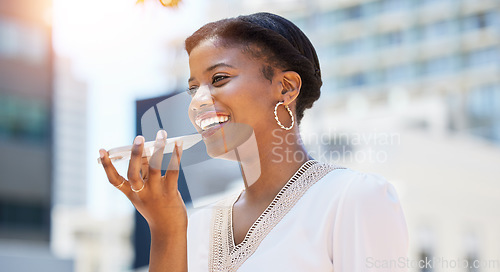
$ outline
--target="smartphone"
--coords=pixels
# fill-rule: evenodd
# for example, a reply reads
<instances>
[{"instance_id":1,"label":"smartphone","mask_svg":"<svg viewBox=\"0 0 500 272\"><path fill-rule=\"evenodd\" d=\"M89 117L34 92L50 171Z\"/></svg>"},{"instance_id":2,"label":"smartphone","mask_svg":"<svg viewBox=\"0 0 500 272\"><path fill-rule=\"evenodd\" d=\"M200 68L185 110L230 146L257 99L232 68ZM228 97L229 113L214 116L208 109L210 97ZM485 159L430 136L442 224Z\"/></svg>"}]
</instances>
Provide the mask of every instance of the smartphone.
<instances>
[{"instance_id":1,"label":"smartphone","mask_svg":"<svg viewBox=\"0 0 500 272\"><path fill-rule=\"evenodd\" d=\"M202 135L197 133L195 134L182 136L171 138L167 138L166 143L164 150L164 154L172 153L174 149L176 141L181 141L183 150L189 149L191 147L202 140ZM112 162L116 162L124 160L129 160L131 156L132 145L127 145L129 146L125 146L114 148L108 150L109 157ZM149 157L153 154L155 141L149 141L144 143L143 157ZM98 161L100 165L102 162L99 156Z\"/></svg>"}]
</instances>

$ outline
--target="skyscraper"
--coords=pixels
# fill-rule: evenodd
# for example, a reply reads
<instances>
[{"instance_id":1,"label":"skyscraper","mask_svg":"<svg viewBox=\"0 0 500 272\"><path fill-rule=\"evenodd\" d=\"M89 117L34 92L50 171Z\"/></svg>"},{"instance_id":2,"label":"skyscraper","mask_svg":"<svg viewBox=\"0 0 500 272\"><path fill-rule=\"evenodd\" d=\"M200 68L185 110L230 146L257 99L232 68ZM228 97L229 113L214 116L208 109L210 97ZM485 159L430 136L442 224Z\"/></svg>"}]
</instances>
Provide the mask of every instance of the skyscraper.
<instances>
[{"instance_id":1,"label":"skyscraper","mask_svg":"<svg viewBox=\"0 0 500 272\"><path fill-rule=\"evenodd\" d=\"M71 263L57 260L51 255L49 246L50 232L50 213L52 202L52 81L53 74L52 63L51 21L50 17L51 1L0 1L0 185L0 262L4 271L71 271Z\"/></svg>"},{"instance_id":2,"label":"skyscraper","mask_svg":"<svg viewBox=\"0 0 500 272\"><path fill-rule=\"evenodd\" d=\"M30 239L42 241L49 241L49 215L51 203L52 153L51 121L52 103L52 77L51 28L45 17L50 10L51 5L50 1L1 1L0 6L0 119L1 170L0 183L0 230L1 239Z\"/></svg>"}]
</instances>

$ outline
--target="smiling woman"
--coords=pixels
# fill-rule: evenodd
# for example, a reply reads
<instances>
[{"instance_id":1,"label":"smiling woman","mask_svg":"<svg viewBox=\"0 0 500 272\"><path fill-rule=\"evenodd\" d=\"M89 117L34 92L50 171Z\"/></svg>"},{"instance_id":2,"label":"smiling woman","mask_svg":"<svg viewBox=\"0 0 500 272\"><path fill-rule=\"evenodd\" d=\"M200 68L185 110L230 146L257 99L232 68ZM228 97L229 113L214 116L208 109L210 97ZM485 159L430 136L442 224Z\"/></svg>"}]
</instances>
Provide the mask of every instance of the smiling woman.
<instances>
[{"instance_id":1,"label":"smiling woman","mask_svg":"<svg viewBox=\"0 0 500 272\"><path fill-rule=\"evenodd\" d=\"M405 220L397 194L391 184L379 176L361 173L315 160L310 156L300 140L299 125L304 113L320 97L321 77L319 62L313 46L303 32L288 20L274 14L259 13L210 23L202 27L186 40L190 69L189 89L192 99L188 112L192 124L202 136L210 156L236 160L240 163L245 188L241 193L221 201L192 215L188 221L184 205L177 190L178 167L182 148L177 147L165 177L151 165L161 165L161 156L151 157L149 164L141 158L144 140L140 135L136 139L126 180L117 173L104 150L99 151L110 182L127 195L137 209L148 221L152 235L150 271L226 271L405 271L404 263L397 263L406 258L408 247L408 237ZM164 131L159 131L157 141L158 154L163 150L166 135ZM252 135L256 145L245 145L243 140ZM390 268L378 264L389 261ZM293 159L285 155L290 153L294 154ZM224 156L233 152L237 156Z\"/></svg>"}]
</instances>

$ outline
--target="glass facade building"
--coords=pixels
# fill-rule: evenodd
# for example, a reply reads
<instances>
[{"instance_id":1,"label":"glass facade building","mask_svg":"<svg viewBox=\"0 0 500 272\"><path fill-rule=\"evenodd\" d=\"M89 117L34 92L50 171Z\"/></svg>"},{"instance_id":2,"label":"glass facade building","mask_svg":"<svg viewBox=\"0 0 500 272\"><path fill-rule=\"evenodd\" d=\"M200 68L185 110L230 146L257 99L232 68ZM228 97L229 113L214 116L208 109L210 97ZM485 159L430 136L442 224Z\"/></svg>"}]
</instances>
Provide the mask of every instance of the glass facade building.
<instances>
[{"instance_id":1,"label":"glass facade building","mask_svg":"<svg viewBox=\"0 0 500 272\"><path fill-rule=\"evenodd\" d=\"M0 173L0 239L49 241L52 180L52 142L51 138L52 124L52 56L51 27L43 11L50 10L51 1L1 1L0 6Z\"/></svg>"},{"instance_id":2,"label":"glass facade building","mask_svg":"<svg viewBox=\"0 0 500 272\"><path fill-rule=\"evenodd\" d=\"M500 85L500 2L492 0L477 1L467 0L436 0L432 1L412 0L340 1L322 1L318 0L308 4L309 8L292 12L287 16L299 25L309 36L317 49L323 69L323 94L340 103L349 95L356 93L378 100L386 99L390 90L396 88L406 92L410 96L416 96L433 92L439 93L445 101L449 101L447 110L452 113L448 119L448 128L452 131L470 133L500 144L500 118L498 109ZM296 1L298 6L302 1Z\"/></svg>"}]
</instances>

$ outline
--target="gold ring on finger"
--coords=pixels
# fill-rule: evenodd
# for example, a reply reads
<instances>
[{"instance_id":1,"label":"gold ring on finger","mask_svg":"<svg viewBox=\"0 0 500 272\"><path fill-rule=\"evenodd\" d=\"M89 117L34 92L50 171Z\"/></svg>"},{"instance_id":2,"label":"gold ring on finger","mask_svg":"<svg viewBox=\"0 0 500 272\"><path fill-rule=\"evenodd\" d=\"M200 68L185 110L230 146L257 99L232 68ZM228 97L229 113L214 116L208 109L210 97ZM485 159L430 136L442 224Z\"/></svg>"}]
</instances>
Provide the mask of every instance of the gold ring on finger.
<instances>
[{"instance_id":1,"label":"gold ring on finger","mask_svg":"<svg viewBox=\"0 0 500 272\"><path fill-rule=\"evenodd\" d=\"M122 177L122 181L121 184L117 185L114 186L118 189L119 189L123 186L126 180Z\"/></svg>"},{"instance_id":2,"label":"gold ring on finger","mask_svg":"<svg viewBox=\"0 0 500 272\"><path fill-rule=\"evenodd\" d=\"M141 188L136 190L137 189L134 189L131 185L131 190L136 193L137 193L143 190L145 186L145 185L144 181L143 184Z\"/></svg>"}]
</instances>

